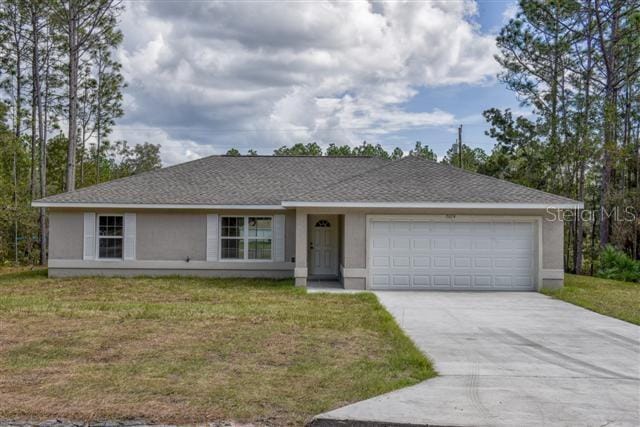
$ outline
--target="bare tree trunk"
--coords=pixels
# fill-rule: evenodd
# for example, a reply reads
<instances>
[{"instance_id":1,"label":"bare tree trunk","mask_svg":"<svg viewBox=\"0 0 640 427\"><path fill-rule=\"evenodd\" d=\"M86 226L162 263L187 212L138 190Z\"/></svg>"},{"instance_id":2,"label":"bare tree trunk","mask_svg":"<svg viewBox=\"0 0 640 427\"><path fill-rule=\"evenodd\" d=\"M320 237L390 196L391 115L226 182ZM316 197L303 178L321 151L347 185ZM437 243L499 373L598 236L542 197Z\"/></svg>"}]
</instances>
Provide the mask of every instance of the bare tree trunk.
<instances>
[{"instance_id":1,"label":"bare tree trunk","mask_svg":"<svg viewBox=\"0 0 640 427\"><path fill-rule=\"evenodd\" d=\"M36 116L37 107L36 102L35 83L33 83L33 77L32 79L31 114L31 141L30 152L31 156L30 171L30 190L31 200L36 199L36 165L37 127ZM37 63L32 61L32 75L37 74Z\"/></svg>"},{"instance_id":2,"label":"bare tree trunk","mask_svg":"<svg viewBox=\"0 0 640 427\"><path fill-rule=\"evenodd\" d=\"M14 261L18 263L18 230L19 226L18 203L18 180L17 157L17 152L20 142L21 137L22 111L22 67L21 62L22 56L22 52L20 36L21 32L17 27L14 27L14 31L16 54L16 99L15 128L16 146L14 146L12 167L13 179L14 224Z\"/></svg>"},{"instance_id":3,"label":"bare tree trunk","mask_svg":"<svg viewBox=\"0 0 640 427\"><path fill-rule=\"evenodd\" d=\"M102 60L101 58L98 59L97 92L97 96L96 103L97 101L96 122L96 184L100 182L100 154L102 134L101 123L101 116L102 112L101 107L102 99L101 95L102 85Z\"/></svg>"},{"instance_id":4,"label":"bare tree trunk","mask_svg":"<svg viewBox=\"0 0 640 427\"><path fill-rule=\"evenodd\" d=\"M582 122L583 123L582 134L578 140L578 157L579 165L578 188L578 200L584 202L585 180L585 156L583 149L588 145L590 136L590 112L591 102L590 97L592 65L592 36L591 29L592 15L591 0L588 0L587 5L588 14L586 19L587 57L587 63L585 73L585 104ZM581 210L577 210L576 221L576 235L574 253L575 274L582 274L584 226Z\"/></svg>"},{"instance_id":5,"label":"bare tree trunk","mask_svg":"<svg viewBox=\"0 0 640 427\"><path fill-rule=\"evenodd\" d=\"M33 74L32 78L36 109L33 113L37 113L39 148L39 167L40 197L46 197L46 144L44 139L43 110L41 91L40 70L37 68L40 63L40 55L39 36L40 28L38 27L40 10L33 3L31 6L32 10L33 48ZM39 234L40 255L39 260L41 265L46 264L47 258L46 215L45 208L40 208L39 213ZM32 122L36 120L35 114ZM36 131L35 130L32 124L32 131Z\"/></svg>"},{"instance_id":6,"label":"bare tree trunk","mask_svg":"<svg viewBox=\"0 0 640 427\"><path fill-rule=\"evenodd\" d=\"M69 2L68 26L69 44L68 51L69 55L68 86L68 99L69 103L68 122L68 144L66 174L66 192L73 191L75 187L76 146L77 142L77 95L78 73L79 51L77 43L78 36L77 31L77 6L74 1Z\"/></svg>"},{"instance_id":7,"label":"bare tree trunk","mask_svg":"<svg viewBox=\"0 0 640 427\"><path fill-rule=\"evenodd\" d=\"M82 187L84 184L84 155L86 147L86 126L82 124L81 131L81 141L82 141L80 157L80 186Z\"/></svg>"}]
</instances>

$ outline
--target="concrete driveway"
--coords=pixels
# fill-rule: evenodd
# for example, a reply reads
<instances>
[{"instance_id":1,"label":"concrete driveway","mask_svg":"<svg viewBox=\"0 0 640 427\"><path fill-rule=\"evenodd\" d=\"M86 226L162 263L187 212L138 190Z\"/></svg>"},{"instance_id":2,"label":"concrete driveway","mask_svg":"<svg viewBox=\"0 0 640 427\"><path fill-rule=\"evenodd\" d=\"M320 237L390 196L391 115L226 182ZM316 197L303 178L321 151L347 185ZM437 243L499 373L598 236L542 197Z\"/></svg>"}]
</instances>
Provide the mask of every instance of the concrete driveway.
<instances>
[{"instance_id":1,"label":"concrete driveway","mask_svg":"<svg viewBox=\"0 0 640 427\"><path fill-rule=\"evenodd\" d=\"M569 426L640 425L640 327L535 293L499 293L377 292L377 296L411 338L434 362L440 376L416 385L338 409L316 417L316 425L354 424L358 421L368 421L375 425L403 424L449 426L506 425L513 426L533 426L556 425Z\"/></svg>"}]
</instances>

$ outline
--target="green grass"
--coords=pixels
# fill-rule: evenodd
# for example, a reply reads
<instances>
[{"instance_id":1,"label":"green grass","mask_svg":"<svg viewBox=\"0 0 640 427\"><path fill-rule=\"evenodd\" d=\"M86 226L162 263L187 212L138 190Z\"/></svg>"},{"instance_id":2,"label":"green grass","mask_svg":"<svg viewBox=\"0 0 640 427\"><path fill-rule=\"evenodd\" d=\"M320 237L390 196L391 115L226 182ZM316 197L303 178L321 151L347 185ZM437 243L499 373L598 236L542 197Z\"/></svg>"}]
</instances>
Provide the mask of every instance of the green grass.
<instances>
[{"instance_id":1,"label":"green grass","mask_svg":"<svg viewBox=\"0 0 640 427\"><path fill-rule=\"evenodd\" d=\"M555 291L542 291L548 295L575 304L599 313L640 325L640 283L624 282L588 276L581 276L566 274L563 288Z\"/></svg>"},{"instance_id":2,"label":"green grass","mask_svg":"<svg viewBox=\"0 0 640 427\"><path fill-rule=\"evenodd\" d=\"M80 421L141 418L150 422L185 423L225 420L274 425L300 425L317 413L422 381L436 375L430 363L410 341L372 294L309 294L292 286L291 281L172 278L93 278L51 279L42 271L0 273L0 418L34 419L66 418Z\"/></svg>"}]
</instances>

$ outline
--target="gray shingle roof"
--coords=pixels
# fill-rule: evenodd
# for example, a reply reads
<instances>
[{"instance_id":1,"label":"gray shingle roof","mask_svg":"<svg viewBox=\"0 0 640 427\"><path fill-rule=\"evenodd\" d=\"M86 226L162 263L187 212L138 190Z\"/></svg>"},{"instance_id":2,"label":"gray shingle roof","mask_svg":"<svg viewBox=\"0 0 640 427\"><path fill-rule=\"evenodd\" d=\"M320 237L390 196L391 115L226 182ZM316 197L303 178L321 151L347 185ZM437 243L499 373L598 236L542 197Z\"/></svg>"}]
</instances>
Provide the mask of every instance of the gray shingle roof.
<instances>
[{"instance_id":1,"label":"gray shingle roof","mask_svg":"<svg viewBox=\"0 0 640 427\"><path fill-rule=\"evenodd\" d=\"M388 162L384 159L361 157L330 157L220 156L211 156L193 161L76 190L44 198L39 202L58 203L158 204L213 205L280 205L281 201L312 190L360 173Z\"/></svg>"},{"instance_id":2,"label":"gray shingle roof","mask_svg":"<svg viewBox=\"0 0 640 427\"><path fill-rule=\"evenodd\" d=\"M573 204L578 203L573 200L495 178L463 170L459 168L416 157L410 156L396 161L390 162L327 186L320 190L315 190L296 197L294 201L311 202L359 202L382 203L490 203L513 204Z\"/></svg>"},{"instance_id":3,"label":"gray shingle roof","mask_svg":"<svg viewBox=\"0 0 640 427\"><path fill-rule=\"evenodd\" d=\"M211 156L205 158L45 198L38 201L47 203L110 204L213 205L279 205L284 201L313 202L425 203L498 203L521 204L576 204L573 200L435 162L413 157L407 157L394 161L363 157L305 157L245 156L239 157Z\"/></svg>"}]
</instances>

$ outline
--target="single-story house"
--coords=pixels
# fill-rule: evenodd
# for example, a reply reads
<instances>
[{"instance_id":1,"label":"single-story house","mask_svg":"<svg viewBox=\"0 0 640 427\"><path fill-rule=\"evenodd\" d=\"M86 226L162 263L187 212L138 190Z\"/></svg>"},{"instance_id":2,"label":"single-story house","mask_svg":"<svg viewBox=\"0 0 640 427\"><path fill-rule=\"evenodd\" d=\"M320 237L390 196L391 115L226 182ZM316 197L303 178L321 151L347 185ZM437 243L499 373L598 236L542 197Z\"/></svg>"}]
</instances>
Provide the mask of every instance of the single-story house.
<instances>
[{"instance_id":1,"label":"single-story house","mask_svg":"<svg viewBox=\"0 0 640 427\"><path fill-rule=\"evenodd\" d=\"M582 208L580 202L416 157L388 160L368 157L213 156L37 200L32 205L49 209L49 276L104 275L190 275L194 276L295 278L296 286L306 286L308 280L338 280L347 289L474 290L538 290L544 287L560 287L563 282L563 222L555 210Z\"/></svg>"}]
</instances>

